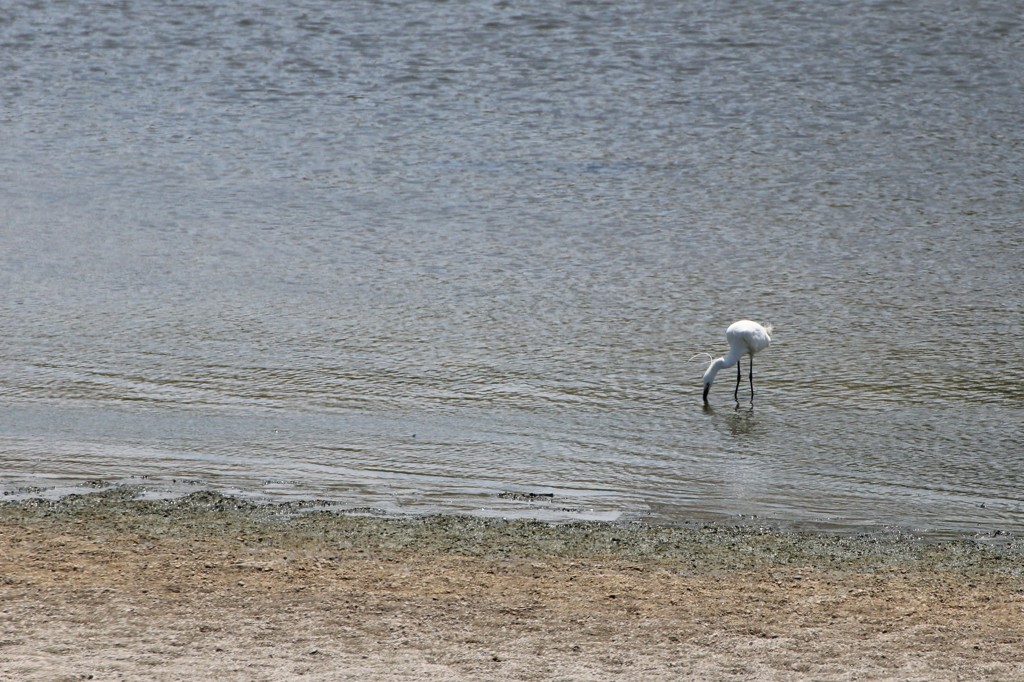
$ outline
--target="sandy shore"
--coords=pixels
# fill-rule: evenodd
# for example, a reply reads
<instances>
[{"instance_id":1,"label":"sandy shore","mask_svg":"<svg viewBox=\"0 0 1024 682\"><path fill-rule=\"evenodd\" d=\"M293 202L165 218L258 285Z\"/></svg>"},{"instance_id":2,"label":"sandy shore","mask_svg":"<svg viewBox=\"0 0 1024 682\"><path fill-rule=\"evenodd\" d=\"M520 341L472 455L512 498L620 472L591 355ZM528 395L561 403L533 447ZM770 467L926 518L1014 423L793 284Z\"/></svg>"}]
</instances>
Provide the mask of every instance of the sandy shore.
<instances>
[{"instance_id":1,"label":"sandy shore","mask_svg":"<svg viewBox=\"0 0 1024 682\"><path fill-rule=\"evenodd\" d=\"M260 507L208 492L169 502L138 502L131 491L115 489L56 502L33 501L0 505L0 680L673 680L684 679L735 680L995 680L1024 679L1024 557L1019 546L990 547L970 541L931 544L910 538L845 538L709 526L667 528L610 524L551 525L444 516L399 519L321 512L302 514L294 506Z\"/></svg>"}]
</instances>

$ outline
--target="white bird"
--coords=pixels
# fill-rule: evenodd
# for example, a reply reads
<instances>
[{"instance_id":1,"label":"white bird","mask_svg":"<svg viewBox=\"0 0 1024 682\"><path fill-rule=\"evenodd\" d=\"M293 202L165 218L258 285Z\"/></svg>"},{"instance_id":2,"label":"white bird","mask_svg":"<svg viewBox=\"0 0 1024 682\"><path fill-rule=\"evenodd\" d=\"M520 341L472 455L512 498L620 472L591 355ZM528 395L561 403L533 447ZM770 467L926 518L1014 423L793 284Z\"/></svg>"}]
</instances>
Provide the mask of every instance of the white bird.
<instances>
[{"instance_id":1,"label":"white bird","mask_svg":"<svg viewBox=\"0 0 1024 682\"><path fill-rule=\"evenodd\" d=\"M749 378L751 391L751 402L753 402L753 358L756 353L768 348L771 342L771 325L763 326L759 323L748 320L740 320L730 325L726 331L726 338L730 347L729 353L723 357L713 360L703 376L703 399L706 404L709 390L718 372L722 369L737 365L737 380L734 398L738 401L738 391L741 379L741 371L740 360L743 355L750 354Z\"/></svg>"}]
</instances>

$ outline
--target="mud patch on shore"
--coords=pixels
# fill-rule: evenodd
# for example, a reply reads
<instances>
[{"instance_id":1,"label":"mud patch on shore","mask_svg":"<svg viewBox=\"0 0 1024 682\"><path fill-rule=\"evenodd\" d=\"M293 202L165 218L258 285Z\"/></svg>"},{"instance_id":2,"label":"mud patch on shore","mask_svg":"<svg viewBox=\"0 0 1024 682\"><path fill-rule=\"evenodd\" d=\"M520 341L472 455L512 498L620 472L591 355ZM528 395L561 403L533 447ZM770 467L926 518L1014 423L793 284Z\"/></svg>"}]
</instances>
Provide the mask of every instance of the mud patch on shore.
<instances>
[{"instance_id":1,"label":"mud patch on shore","mask_svg":"<svg viewBox=\"0 0 1024 682\"><path fill-rule=\"evenodd\" d=\"M394 516L370 509L343 509L334 503L315 500L266 504L205 490L173 499L141 500L141 486L96 486L101 491L53 500L35 499L0 503L0 520L44 523L64 520L122 531L159 531L170 536L257 534L265 545L307 543L358 547L398 553L412 551L495 559L596 558L689 564L694 570L751 569L769 565L807 564L826 570L879 570L920 565L943 570L1002 572L1019 577L1024 569L1024 544L1006 536L998 543L969 539L937 542L906 534L848 536L783 531L775 528L698 522L685 526L658 526L635 522L579 522L557 523L519 519L509 520L456 515Z\"/></svg>"}]
</instances>

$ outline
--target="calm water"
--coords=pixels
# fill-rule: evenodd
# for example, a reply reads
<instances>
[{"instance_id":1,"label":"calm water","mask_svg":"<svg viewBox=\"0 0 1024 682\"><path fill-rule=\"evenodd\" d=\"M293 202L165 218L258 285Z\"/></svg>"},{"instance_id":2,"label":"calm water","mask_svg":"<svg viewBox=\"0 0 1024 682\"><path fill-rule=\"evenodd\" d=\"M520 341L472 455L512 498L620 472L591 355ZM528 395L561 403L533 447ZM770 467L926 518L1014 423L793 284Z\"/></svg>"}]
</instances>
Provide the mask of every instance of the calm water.
<instances>
[{"instance_id":1,"label":"calm water","mask_svg":"<svg viewBox=\"0 0 1024 682\"><path fill-rule=\"evenodd\" d=\"M1024 532L1024 8L1021 2L513 2L137 2L8 2L0 12L0 483L5 498L82 491L86 480L138 483L157 496L210 487L264 499L320 498L396 512L449 511L561 518L750 518L846 530L893 527L940 533ZM732 372L723 370L703 410L697 351L725 353L724 327L742 316L774 323L774 343L756 364L757 407L732 401Z\"/></svg>"}]
</instances>

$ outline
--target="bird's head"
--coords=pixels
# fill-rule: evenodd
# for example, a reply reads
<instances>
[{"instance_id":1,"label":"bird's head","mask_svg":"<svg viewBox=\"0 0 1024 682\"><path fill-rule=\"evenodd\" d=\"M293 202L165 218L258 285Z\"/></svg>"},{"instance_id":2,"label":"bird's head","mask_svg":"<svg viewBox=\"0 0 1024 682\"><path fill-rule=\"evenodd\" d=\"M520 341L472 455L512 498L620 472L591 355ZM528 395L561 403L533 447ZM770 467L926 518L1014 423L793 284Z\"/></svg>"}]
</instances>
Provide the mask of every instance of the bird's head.
<instances>
[{"instance_id":1,"label":"bird's head","mask_svg":"<svg viewBox=\"0 0 1024 682\"><path fill-rule=\"evenodd\" d=\"M703 397L705 402L707 401L707 397L711 386L720 369L724 364L724 358L718 358L711 363L705 372L702 378L703 386Z\"/></svg>"},{"instance_id":2,"label":"bird's head","mask_svg":"<svg viewBox=\"0 0 1024 682\"><path fill-rule=\"evenodd\" d=\"M704 401L707 402L707 396L711 385L718 371L718 365L720 364L713 360L713 356L708 353L698 353L690 358L690 362L699 358L702 359L706 358L710 363L705 372L702 379L704 387L703 392Z\"/></svg>"}]
</instances>

